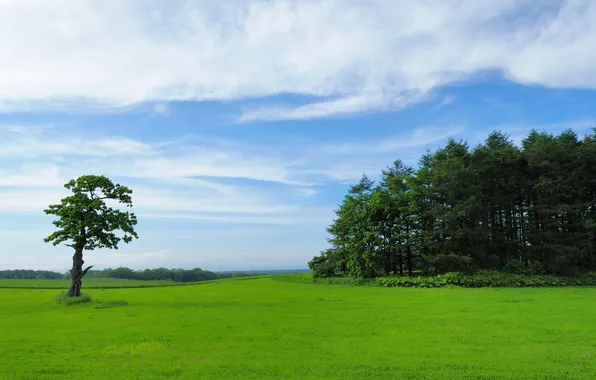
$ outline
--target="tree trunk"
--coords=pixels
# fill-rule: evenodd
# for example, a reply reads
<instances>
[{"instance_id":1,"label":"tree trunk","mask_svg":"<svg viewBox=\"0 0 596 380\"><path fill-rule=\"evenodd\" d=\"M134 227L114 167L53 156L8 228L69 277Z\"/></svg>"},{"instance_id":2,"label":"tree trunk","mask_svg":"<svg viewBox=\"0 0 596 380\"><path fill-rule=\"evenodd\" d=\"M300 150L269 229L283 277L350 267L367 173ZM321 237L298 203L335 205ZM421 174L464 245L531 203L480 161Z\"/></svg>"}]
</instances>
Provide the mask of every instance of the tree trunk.
<instances>
[{"instance_id":1,"label":"tree trunk","mask_svg":"<svg viewBox=\"0 0 596 380\"><path fill-rule=\"evenodd\" d=\"M408 275L411 276L413 271L412 262L411 247L408 242L407 248L406 246L407 260L407 265Z\"/></svg>"},{"instance_id":2,"label":"tree trunk","mask_svg":"<svg viewBox=\"0 0 596 380\"><path fill-rule=\"evenodd\" d=\"M83 248L77 247L75 249L75 253L73 256L73 264L72 268L70 272L71 276L71 280L69 289L67 295L69 297L77 297L81 295L82 279L87 272L93 267L91 266L83 270Z\"/></svg>"},{"instance_id":3,"label":"tree trunk","mask_svg":"<svg viewBox=\"0 0 596 380\"><path fill-rule=\"evenodd\" d=\"M411 244L410 229L409 225L406 224L406 233L408 237L406 244L406 251L407 267L408 275L412 277L412 259Z\"/></svg>"}]
</instances>

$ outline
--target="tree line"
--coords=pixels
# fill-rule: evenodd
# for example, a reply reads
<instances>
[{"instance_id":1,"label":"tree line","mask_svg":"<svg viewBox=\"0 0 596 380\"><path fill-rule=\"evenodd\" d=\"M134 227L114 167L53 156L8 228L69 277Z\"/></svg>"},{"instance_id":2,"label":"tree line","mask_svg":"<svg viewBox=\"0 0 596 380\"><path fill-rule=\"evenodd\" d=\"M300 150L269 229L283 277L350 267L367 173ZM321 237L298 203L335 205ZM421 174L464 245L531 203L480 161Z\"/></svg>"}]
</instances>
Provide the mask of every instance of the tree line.
<instances>
[{"instance_id":1,"label":"tree line","mask_svg":"<svg viewBox=\"0 0 596 380\"><path fill-rule=\"evenodd\" d=\"M59 279L64 278L64 274L57 272L53 271L41 270L34 270L19 269L15 270L0 270L0 279Z\"/></svg>"},{"instance_id":2,"label":"tree line","mask_svg":"<svg viewBox=\"0 0 596 380\"><path fill-rule=\"evenodd\" d=\"M596 129L582 138L569 129L557 135L532 130L518 147L506 134L495 131L476 147L470 148L467 142L451 140L443 147L433 152L428 151L419 159L417 168L409 167L399 160L383 170L378 181L372 181L365 174L358 183L350 187L342 202L335 211L336 217L328 228L330 247L308 263L316 277L349 276L361 278L395 275L434 274L494 269L523 274L544 274L571 275L596 269Z\"/></svg>"},{"instance_id":3,"label":"tree line","mask_svg":"<svg viewBox=\"0 0 596 380\"><path fill-rule=\"evenodd\" d=\"M218 279L220 277L214 272L203 270L201 268L187 269L174 269L160 268L139 270L135 270L125 267L119 267L114 269L110 268L102 270L93 270L88 272L86 278L102 278L100 277L148 281L155 280L168 280L176 282L194 282Z\"/></svg>"},{"instance_id":4,"label":"tree line","mask_svg":"<svg viewBox=\"0 0 596 380\"><path fill-rule=\"evenodd\" d=\"M181 282L194 282L254 275L254 273L228 272L224 273L216 273L199 268L189 269L175 269L159 268L153 269L135 270L125 267L120 267L116 268L109 268L102 270L91 270L87 272L86 278L112 278L149 281L154 280ZM70 278L70 272L63 273L52 271L30 270L18 269L20 270L0 270L0 278L5 279L57 279Z\"/></svg>"}]
</instances>

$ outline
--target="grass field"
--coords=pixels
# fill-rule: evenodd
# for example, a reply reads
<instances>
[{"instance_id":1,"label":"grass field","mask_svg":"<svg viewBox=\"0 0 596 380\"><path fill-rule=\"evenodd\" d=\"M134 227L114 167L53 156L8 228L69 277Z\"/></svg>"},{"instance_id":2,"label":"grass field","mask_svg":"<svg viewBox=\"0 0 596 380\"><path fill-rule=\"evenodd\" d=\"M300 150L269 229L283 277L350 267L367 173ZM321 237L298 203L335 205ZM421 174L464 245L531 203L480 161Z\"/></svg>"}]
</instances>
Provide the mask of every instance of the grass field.
<instances>
[{"instance_id":1,"label":"grass field","mask_svg":"<svg viewBox=\"0 0 596 380\"><path fill-rule=\"evenodd\" d=\"M36 289L0 289L0 379L352 379L596 379L596 288L461 289L457 288L425 289L382 288L303 284L277 281L273 278L218 281L199 285L134 289L88 290L97 301L126 300L128 305L114 308L96 309L94 303L70 306L55 303L56 290Z\"/></svg>"},{"instance_id":2,"label":"grass field","mask_svg":"<svg viewBox=\"0 0 596 380\"><path fill-rule=\"evenodd\" d=\"M171 281L148 281L106 278L90 278L83 280L83 289L89 289L112 288L128 288L151 287L173 285L181 285L184 283L178 283ZM42 280L34 279L0 279L0 288L18 288L41 289L68 289L69 285L69 279L63 279Z\"/></svg>"}]
</instances>

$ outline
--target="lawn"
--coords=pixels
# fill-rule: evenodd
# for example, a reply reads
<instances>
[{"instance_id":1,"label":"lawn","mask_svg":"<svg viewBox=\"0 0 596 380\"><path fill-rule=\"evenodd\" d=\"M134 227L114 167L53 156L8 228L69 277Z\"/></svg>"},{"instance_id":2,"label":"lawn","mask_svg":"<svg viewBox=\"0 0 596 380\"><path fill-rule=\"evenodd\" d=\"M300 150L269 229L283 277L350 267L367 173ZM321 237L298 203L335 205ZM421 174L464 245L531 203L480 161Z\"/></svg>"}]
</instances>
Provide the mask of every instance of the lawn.
<instances>
[{"instance_id":1,"label":"lawn","mask_svg":"<svg viewBox=\"0 0 596 380\"><path fill-rule=\"evenodd\" d=\"M303 284L277 281L273 278L222 280L199 285L130 289L88 290L97 301L126 300L128 305L114 308L96 309L94 303L70 306L55 303L56 290L36 289L0 289L0 379L13 379L365 379L596 379L596 288L463 289L459 288L415 289Z\"/></svg>"},{"instance_id":2,"label":"lawn","mask_svg":"<svg viewBox=\"0 0 596 380\"><path fill-rule=\"evenodd\" d=\"M170 281L148 281L121 279L109 278L90 278L83 280L83 289L90 289L113 288L127 288L150 287L172 285L178 285L183 284ZM0 279L0 288L19 288L42 289L68 289L69 285L69 279Z\"/></svg>"}]
</instances>

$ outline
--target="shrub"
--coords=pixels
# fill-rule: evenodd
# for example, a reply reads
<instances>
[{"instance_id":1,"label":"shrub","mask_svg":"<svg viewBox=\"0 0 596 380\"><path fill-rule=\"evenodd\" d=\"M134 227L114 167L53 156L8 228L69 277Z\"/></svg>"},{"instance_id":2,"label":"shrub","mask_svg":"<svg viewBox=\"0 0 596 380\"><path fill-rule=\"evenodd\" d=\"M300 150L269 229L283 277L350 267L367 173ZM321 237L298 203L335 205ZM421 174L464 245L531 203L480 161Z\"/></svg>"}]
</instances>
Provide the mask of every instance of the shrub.
<instances>
[{"instance_id":1,"label":"shrub","mask_svg":"<svg viewBox=\"0 0 596 380\"><path fill-rule=\"evenodd\" d=\"M311 273L302 273L298 274L294 274L278 275L272 276L272 279L285 282L326 284L335 285L365 285L380 286L380 284L376 283L376 279L364 279L345 276L327 277L316 277Z\"/></svg>"},{"instance_id":2,"label":"shrub","mask_svg":"<svg viewBox=\"0 0 596 380\"><path fill-rule=\"evenodd\" d=\"M318 278L326 278L335 276L335 264L331 261L327 255L322 255L313 258L308 264L309 267L312 271L313 277Z\"/></svg>"},{"instance_id":3,"label":"shrub","mask_svg":"<svg viewBox=\"0 0 596 380\"><path fill-rule=\"evenodd\" d=\"M56 301L60 304L68 305L68 306L72 305L85 303L93 301L92 300L92 296L86 293L81 293L81 295L77 297L68 297L66 293L61 293L56 297Z\"/></svg>"},{"instance_id":4,"label":"shrub","mask_svg":"<svg viewBox=\"0 0 596 380\"><path fill-rule=\"evenodd\" d=\"M532 287L596 285L596 273L589 273L575 277L561 277L545 275L524 275L507 273L495 271L483 271L472 274L467 274L456 272L452 272L441 275L425 277L386 277L377 279L378 283L386 287L420 287L427 288L449 286L472 287Z\"/></svg>"},{"instance_id":5,"label":"shrub","mask_svg":"<svg viewBox=\"0 0 596 380\"><path fill-rule=\"evenodd\" d=\"M431 288L453 286L473 288L484 287L539 287L596 285L596 272L590 272L572 277L563 277L548 275L525 275L508 273L491 270L486 270L473 273L450 272L434 276L399 276L379 277L372 279L362 279L350 277L329 277L323 278L315 277L311 274L297 274L281 276L274 276L273 278L280 281L325 284L363 286L404 287Z\"/></svg>"},{"instance_id":6,"label":"shrub","mask_svg":"<svg viewBox=\"0 0 596 380\"><path fill-rule=\"evenodd\" d=\"M444 274L450 272L470 272L473 268L473 259L468 256L464 256L453 254L440 254L440 255L424 257L426 272L434 272L438 274Z\"/></svg>"},{"instance_id":7,"label":"shrub","mask_svg":"<svg viewBox=\"0 0 596 380\"><path fill-rule=\"evenodd\" d=\"M534 261L525 264L522 262L514 260L509 262L503 267L503 271L507 273L525 275L539 275L544 274L544 267L542 263Z\"/></svg>"}]
</instances>

